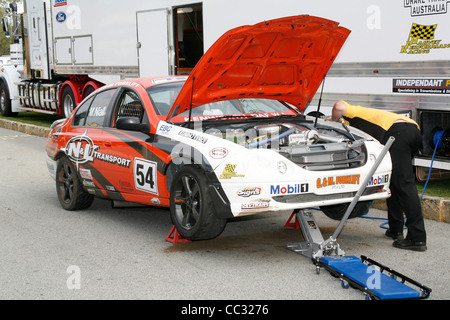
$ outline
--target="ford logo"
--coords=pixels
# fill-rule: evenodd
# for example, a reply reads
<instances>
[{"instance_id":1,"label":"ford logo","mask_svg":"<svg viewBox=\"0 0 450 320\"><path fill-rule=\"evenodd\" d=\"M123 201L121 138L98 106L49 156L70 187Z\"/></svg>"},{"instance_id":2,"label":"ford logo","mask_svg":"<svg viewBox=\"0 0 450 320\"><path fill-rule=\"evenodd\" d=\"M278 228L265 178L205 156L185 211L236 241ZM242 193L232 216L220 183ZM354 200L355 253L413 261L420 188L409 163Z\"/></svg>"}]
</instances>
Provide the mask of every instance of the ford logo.
<instances>
[{"instance_id":1,"label":"ford logo","mask_svg":"<svg viewBox=\"0 0 450 320\"><path fill-rule=\"evenodd\" d=\"M63 12L59 12L56 14L56 18L57 22L62 23L66 20L66 14Z\"/></svg>"}]
</instances>

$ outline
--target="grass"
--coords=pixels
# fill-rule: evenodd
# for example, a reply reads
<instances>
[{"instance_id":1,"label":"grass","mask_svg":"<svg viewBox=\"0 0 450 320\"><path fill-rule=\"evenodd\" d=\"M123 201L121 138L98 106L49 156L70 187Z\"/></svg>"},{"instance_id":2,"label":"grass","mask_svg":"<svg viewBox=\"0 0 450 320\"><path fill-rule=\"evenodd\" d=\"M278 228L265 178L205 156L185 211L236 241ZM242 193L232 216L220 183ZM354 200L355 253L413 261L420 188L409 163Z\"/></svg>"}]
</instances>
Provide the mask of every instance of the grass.
<instances>
[{"instance_id":1,"label":"grass","mask_svg":"<svg viewBox=\"0 0 450 320\"><path fill-rule=\"evenodd\" d=\"M450 180L446 179L448 180L433 181L429 181L426 187L424 195L431 196L450 198ZM416 183L416 184L419 194L422 194L423 188L424 190L425 183L417 182Z\"/></svg>"},{"instance_id":2,"label":"grass","mask_svg":"<svg viewBox=\"0 0 450 320\"><path fill-rule=\"evenodd\" d=\"M56 120L61 118L60 116L56 115L31 111L29 112L19 112L17 117L5 117L0 115L0 119L5 119L18 122L40 126L46 127L49 128L52 123Z\"/></svg>"}]
</instances>

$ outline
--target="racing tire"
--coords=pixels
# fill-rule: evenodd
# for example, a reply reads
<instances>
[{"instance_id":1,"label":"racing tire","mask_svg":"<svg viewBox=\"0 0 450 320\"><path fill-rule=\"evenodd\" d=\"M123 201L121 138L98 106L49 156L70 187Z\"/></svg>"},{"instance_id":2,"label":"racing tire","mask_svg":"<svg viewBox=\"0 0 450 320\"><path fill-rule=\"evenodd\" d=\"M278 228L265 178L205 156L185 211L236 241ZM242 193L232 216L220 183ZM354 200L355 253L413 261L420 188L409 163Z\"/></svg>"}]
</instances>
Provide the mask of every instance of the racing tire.
<instances>
[{"instance_id":1,"label":"racing tire","mask_svg":"<svg viewBox=\"0 0 450 320\"><path fill-rule=\"evenodd\" d=\"M346 211L350 204L349 202L344 204L340 204L328 206L324 206L320 207L323 213L328 217L334 220L341 220L344 216ZM365 214L369 209L373 201L359 201L355 206L352 212L349 217L349 219L359 217Z\"/></svg>"},{"instance_id":2,"label":"racing tire","mask_svg":"<svg viewBox=\"0 0 450 320\"><path fill-rule=\"evenodd\" d=\"M63 90L61 96L61 101L62 115L64 118L68 118L76 107L75 96L70 86L66 86Z\"/></svg>"},{"instance_id":3,"label":"racing tire","mask_svg":"<svg viewBox=\"0 0 450 320\"><path fill-rule=\"evenodd\" d=\"M90 207L94 199L94 195L87 193L83 188L82 183L79 178L75 167L67 157L62 157L58 162L56 176L56 188L59 201L61 205L64 209L69 211L86 209Z\"/></svg>"},{"instance_id":4,"label":"racing tire","mask_svg":"<svg viewBox=\"0 0 450 320\"><path fill-rule=\"evenodd\" d=\"M2 116L9 117L14 117L18 115L18 113L16 112L12 112L11 107L11 101L7 87L6 87L4 82L0 82L0 109Z\"/></svg>"},{"instance_id":5,"label":"racing tire","mask_svg":"<svg viewBox=\"0 0 450 320\"><path fill-rule=\"evenodd\" d=\"M89 85L84 91L83 97L82 98L84 99L90 95L90 94L96 90L93 86Z\"/></svg>"},{"instance_id":6,"label":"racing tire","mask_svg":"<svg viewBox=\"0 0 450 320\"><path fill-rule=\"evenodd\" d=\"M185 238L191 240L206 240L215 238L221 234L226 226L227 220L218 218L215 212L213 202L208 192L208 183L206 178L202 171L196 166L188 165L181 168L175 175L171 185L170 200L170 213L172 221L180 235Z\"/></svg>"}]
</instances>

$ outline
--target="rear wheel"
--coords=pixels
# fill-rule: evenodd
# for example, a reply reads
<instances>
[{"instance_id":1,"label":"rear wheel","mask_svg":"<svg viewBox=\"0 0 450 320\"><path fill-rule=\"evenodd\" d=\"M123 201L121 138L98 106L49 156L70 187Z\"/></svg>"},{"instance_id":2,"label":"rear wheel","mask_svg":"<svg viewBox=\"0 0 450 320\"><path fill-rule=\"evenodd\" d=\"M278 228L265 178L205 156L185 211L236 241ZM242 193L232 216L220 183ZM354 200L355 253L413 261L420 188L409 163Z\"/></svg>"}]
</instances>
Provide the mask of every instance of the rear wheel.
<instances>
[{"instance_id":1,"label":"rear wheel","mask_svg":"<svg viewBox=\"0 0 450 320\"><path fill-rule=\"evenodd\" d=\"M91 206L91 205L95 197L84 190L81 182L77 174L75 167L69 159L63 156L58 162L57 167L56 186L58 198L63 208L67 210L77 210L86 209Z\"/></svg>"},{"instance_id":2,"label":"rear wheel","mask_svg":"<svg viewBox=\"0 0 450 320\"><path fill-rule=\"evenodd\" d=\"M198 167L189 165L181 168L175 175L171 186L170 203L170 212L173 223L182 237L192 240L205 240L214 238L220 235L226 226L227 220L217 218L212 201L208 193L208 184L204 174Z\"/></svg>"},{"instance_id":3,"label":"rear wheel","mask_svg":"<svg viewBox=\"0 0 450 320\"><path fill-rule=\"evenodd\" d=\"M95 88L94 87L89 85L84 91L83 99L87 97L93 92L95 91Z\"/></svg>"},{"instance_id":4,"label":"rear wheel","mask_svg":"<svg viewBox=\"0 0 450 320\"><path fill-rule=\"evenodd\" d=\"M69 117L76 106L75 101L75 97L73 92L70 86L66 86L63 90L61 97L61 105L62 109L63 117L67 118Z\"/></svg>"},{"instance_id":5,"label":"rear wheel","mask_svg":"<svg viewBox=\"0 0 450 320\"><path fill-rule=\"evenodd\" d=\"M330 218L334 220L341 220L344 216L346 211L350 204L351 203L344 203L346 204L341 204L329 206L324 206L320 208L325 215ZM349 217L349 219L359 217L365 214L369 209L371 205L372 201L361 201L357 203Z\"/></svg>"}]
</instances>

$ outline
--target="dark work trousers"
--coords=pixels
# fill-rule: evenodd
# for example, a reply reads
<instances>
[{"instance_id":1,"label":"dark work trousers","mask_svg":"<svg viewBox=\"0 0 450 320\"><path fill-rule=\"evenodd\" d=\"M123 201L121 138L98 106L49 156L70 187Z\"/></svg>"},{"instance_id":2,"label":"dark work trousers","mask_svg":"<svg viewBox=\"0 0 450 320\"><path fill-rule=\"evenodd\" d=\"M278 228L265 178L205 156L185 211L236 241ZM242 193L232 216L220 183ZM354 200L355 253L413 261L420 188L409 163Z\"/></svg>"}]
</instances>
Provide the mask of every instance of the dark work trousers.
<instances>
[{"instance_id":1,"label":"dark work trousers","mask_svg":"<svg viewBox=\"0 0 450 320\"><path fill-rule=\"evenodd\" d=\"M391 135L396 138L389 151L391 156L392 164L392 174L390 186L392 196L387 199L388 215L389 226L392 232L400 234L403 230L403 212L406 218L406 222L407 232L406 239L416 242L426 242L426 234L420 201L415 183L415 175L413 170L412 161L413 157L417 154L421 144L421 134L418 128L413 124L402 122L393 124L382 142L384 145Z\"/></svg>"}]
</instances>

